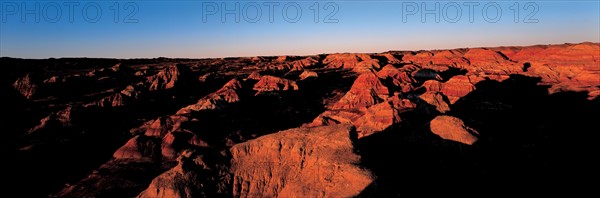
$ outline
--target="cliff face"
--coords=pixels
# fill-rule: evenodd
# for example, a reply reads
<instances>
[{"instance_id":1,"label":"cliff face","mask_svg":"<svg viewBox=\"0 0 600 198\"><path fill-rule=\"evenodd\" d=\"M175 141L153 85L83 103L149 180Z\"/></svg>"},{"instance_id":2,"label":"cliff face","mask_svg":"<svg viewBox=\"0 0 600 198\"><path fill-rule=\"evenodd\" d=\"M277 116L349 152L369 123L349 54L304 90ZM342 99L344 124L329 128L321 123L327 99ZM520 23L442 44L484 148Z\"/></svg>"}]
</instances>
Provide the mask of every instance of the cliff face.
<instances>
[{"instance_id":1,"label":"cliff face","mask_svg":"<svg viewBox=\"0 0 600 198\"><path fill-rule=\"evenodd\" d=\"M11 118L1 124L7 135L0 147L9 157L11 169L24 174L20 177L11 179L16 187L8 187L27 196L100 197L305 197L399 196L406 192L418 192L419 187L439 188L456 184L473 186L509 178L525 181L561 184L565 182L545 177L549 172L568 177L565 166L576 172L586 172L586 158L573 157L596 149L589 132L600 117L600 43L419 51L395 51L367 54L360 53L326 54L306 57L296 56L209 59L133 59L129 60L79 59L31 60L0 58L0 64L24 66L5 73L2 88L9 100L5 105ZM561 161L568 161L571 165L561 166Z\"/></svg>"},{"instance_id":2,"label":"cliff face","mask_svg":"<svg viewBox=\"0 0 600 198\"><path fill-rule=\"evenodd\" d=\"M232 155L231 168L233 180L233 196L238 197L343 197L351 197L357 195L374 180L370 172L357 166L360 161L360 156L355 153L352 138L356 135L354 129L351 125L333 125L310 128L298 128L283 131L233 146L230 150Z\"/></svg>"}]
</instances>

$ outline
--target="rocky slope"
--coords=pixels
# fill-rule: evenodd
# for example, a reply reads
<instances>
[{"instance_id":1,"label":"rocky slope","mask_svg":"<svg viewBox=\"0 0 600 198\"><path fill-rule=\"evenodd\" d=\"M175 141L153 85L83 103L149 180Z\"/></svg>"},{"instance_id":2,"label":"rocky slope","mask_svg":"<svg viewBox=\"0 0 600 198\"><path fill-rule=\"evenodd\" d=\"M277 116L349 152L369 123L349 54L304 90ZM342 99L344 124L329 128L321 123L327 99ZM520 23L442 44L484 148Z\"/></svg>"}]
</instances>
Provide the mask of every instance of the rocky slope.
<instances>
[{"instance_id":1,"label":"rocky slope","mask_svg":"<svg viewBox=\"0 0 600 198\"><path fill-rule=\"evenodd\" d=\"M530 184L537 183L547 189L565 189L571 192L585 192L586 184L574 179L578 175L586 175L595 168L589 160L596 148L593 136L600 110L600 43L580 43L572 44L420 51L396 51L368 54L325 54L305 57L295 56L210 59L61 59L35 60L0 58L0 63L8 68L1 78L3 96L10 101L3 104L7 118L0 122L5 135L0 146L8 161L7 169L20 174L6 177L8 190L22 196L85 197L385 197L418 194L424 196L434 193L431 189L438 189L449 194L465 188L499 192L540 192ZM492 185L505 180L514 181L502 186Z\"/></svg>"}]
</instances>

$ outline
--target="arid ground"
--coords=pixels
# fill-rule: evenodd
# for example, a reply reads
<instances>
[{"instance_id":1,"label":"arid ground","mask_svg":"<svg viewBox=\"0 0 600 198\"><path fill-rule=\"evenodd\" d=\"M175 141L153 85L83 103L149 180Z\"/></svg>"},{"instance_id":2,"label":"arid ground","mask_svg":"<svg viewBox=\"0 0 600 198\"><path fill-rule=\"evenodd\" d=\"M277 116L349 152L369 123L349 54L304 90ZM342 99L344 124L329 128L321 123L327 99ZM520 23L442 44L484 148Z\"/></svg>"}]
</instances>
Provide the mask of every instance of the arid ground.
<instances>
[{"instance_id":1,"label":"arid ground","mask_svg":"<svg viewBox=\"0 0 600 198\"><path fill-rule=\"evenodd\" d=\"M310 56L255 57L208 59L106 59L66 58L37 60L0 58L2 69L0 83L3 98L0 147L3 159L5 189L22 197L389 197L408 195L476 195L484 191L490 195L504 194L513 197L522 192L534 194L564 191L575 194L597 189L597 175L598 139L592 138L597 135L600 118L600 44L596 43L419 51L395 51L367 54L325 54Z\"/></svg>"}]
</instances>

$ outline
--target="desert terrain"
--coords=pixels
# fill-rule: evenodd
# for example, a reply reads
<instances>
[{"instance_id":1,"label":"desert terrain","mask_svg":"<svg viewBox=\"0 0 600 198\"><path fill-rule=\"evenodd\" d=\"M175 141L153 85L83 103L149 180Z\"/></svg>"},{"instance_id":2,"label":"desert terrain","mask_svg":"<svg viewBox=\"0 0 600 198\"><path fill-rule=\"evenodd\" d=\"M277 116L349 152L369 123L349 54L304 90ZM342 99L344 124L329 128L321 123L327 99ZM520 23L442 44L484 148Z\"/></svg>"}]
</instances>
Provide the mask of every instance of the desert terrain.
<instances>
[{"instance_id":1,"label":"desert terrain","mask_svg":"<svg viewBox=\"0 0 600 198\"><path fill-rule=\"evenodd\" d=\"M7 192L29 197L390 197L409 195L471 195L481 192L512 195L517 192L537 194L563 191L577 194L597 188L579 178L595 178L598 166L593 163L599 149L595 137L600 119L600 43L570 44L418 51L392 51L380 53L348 53L307 56L274 56L206 59L110 59L76 58L37 59L0 58L2 69L0 83L3 95L0 150L2 154Z\"/></svg>"}]
</instances>

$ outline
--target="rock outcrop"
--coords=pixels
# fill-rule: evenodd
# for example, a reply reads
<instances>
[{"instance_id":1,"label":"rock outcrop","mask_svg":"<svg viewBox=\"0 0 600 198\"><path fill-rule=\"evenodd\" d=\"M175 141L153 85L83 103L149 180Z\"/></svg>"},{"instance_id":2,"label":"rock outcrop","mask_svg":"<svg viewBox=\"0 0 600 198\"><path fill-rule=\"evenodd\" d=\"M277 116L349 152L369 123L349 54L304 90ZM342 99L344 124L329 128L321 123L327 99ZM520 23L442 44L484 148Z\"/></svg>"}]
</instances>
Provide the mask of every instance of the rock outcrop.
<instances>
[{"instance_id":1,"label":"rock outcrop","mask_svg":"<svg viewBox=\"0 0 600 198\"><path fill-rule=\"evenodd\" d=\"M459 99L465 96L477 88L474 86L479 82L480 82L486 79L476 76L471 76L459 75L453 77L448 81L443 83L438 81L433 80L429 80L425 82L422 86L429 92L440 92L447 96L449 100L450 104L454 104Z\"/></svg>"},{"instance_id":2,"label":"rock outcrop","mask_svg":"<svg viewBox=\"0 0 600 198\"><path fill-rule=\"evenodd\" d=\"M253 88L255 91L262 92L280 91L295 90L299 90L298 86L295 81L277 77L273 76L266 75L261 77L259 81L255 84Z\"/></svg>"},{"instance_id":3,"label":"rock outcrop","mask_svg":"<svg viewBox=\"0 0 600 198\"><path fill-rule=\"evenodd\" d=\"M33 97L39 85L33 82L33 80L30 76L29 74L28 74L23 77L16 80L12 85L14 89L15 89L25 97L25 98L30 99Z\"/></svg>"},{"instance_id":4,"label":"rock outcrop","mask_svg":"<svg viewBox=\"0 0 600 198\"><path fill-rule=\"evenodd\" d=\"M290 71L302 71L308 68L311 68L316 66L319 62L315 57L308 57L303 59L302 59L291 62L291 67Z\"/></svg>"},{"instance_id":5,"label":"rock outcrop","mask_svg":"<svg viewBox=\"0 0 600 198\"><path fill-rule=\"evenodd\" d=\"M374 180L370 172L356 165L360 162L360 157L354 153L354 148L352 142L354 128L350 125L333 125L310 128L296 128L261 137L244 143L234 145L230 150L233 157L231 161L231 171L233 175L233 196L238 197L349 197L356 196Z\"/></svg>"},{"instance_id":6,"label":"rock outcrop","mask_svg":"<svg viewBox=\"0 0 600 198\"><path fill-rule=\"evenodd\" d=\"M433 119L430 123L430 128L433 133L444 139L459 142L464 144L471 145L475 143L478 139L476 135L480 134L475 130L469 127L465 126L464 122L458 118L450 116L442 115Z\"/></svg>"},{"instance_id":7,"label":"rock outcrop","mask_svg":"<svg viewBox=\"0 0 600 198\"><path fill-rule=\"evenodd\" d=\"M220 89L198 100L196 104L190 105L179 110L176 114L180 115L185 114L192 112L206 110L218 110L226 107L227 105L241 101L240 100L240 92L242 88L242 83L237 79L233 79L228 82Z\"/></svg>"},{"instance_id":8,"label":"rock outcrop","mask_svg":"<svg viewBox=\"0 0 600 198\"><path fill-rule=\"evenodd\" d=\"M392 107L392 105L386 102L382 102L367 109L366 113L361 117L357 119L354 123L357 128L358 138L361 138L384 130L396 123L400 123L401 121L398 110Z\"/></svg>"},{"instance_id":9,"label":"rock outcrop","mask_svg":"<svg viewBox=\"0 0 600 198\"><path fill-rule=\"evenodd\" d=\"M350 89L333 107L334 110L346 109L361 108L367 108L371 106L379 103L383 101L388 98L389 94L389 90L384 86L378 77L374 73L370 72L366 72L358 76L354 83Z\"/></svg>"},{"instance_id":10,"label":"rock outcrop","mask_svg":"<svg viewBox=\"0 0 600 198\"><path fill-rule=\"evenodd\" d=\"M413 83L417 82L410 76L408 72L404 71L402 71L392 65L387 64L389 65L384 66L381 70L377 72L377 76L382 79L389 82L400 90L401 92L406 93L411 91L414 90Z\"/></svg>"},{"instance_id":11,"label":"rock outcrop","mask_svg":"<svg viewBox=\"0 0 600 198\"><path fill-rule=\"evenodd\" d=\"M138 198L181 198L204 197L206 196L203 187L203 181L201 173L203 167L202 158L190 150L185 150L177 159L178 164L176 166L153 179L149 187L138 195Z\"/></svg>"},{"instance_id":12,"label":"rock outcrop","mask_svg":"<svg viewBox=\"0 0 600 198\"><path fill-rule=\"evenodd\" d=\"M124 145L117 150L113 155L114 158L119 159L146 159L153 160L160 159L161 154L160 153L160 142L155 138L142 135L137 135L131 139Z\"/></svg>"},{"instance_id":13,"label":"rock outcrop","mask_svg":"<svg viewBox=\"0 0 600 198\"><path fill-rule=\"evenodd\" d=\"M185 83L187 75L189 75L189 70L186 66L180 65L170 65L161 70L155 75L146 78L146 82L149 86L149 90L159 90L170 89L175 88L176 84Z\"/></svg>"},{"instance_id":14,"label":"rock outcrop","mask_svg":"<svg viewBox=\"0 0 600 198\"><path fill-rule=\"evenodd\" d=\"M28 135L36 132L37 131L47 128L52 128L63 127L72 126L72 115L76 108L75 108L71 106L67 106L65 109L52 113L46 117L40 120L40 124L32 128L28 131Z\"/></svg>"},{"instance_id":15,"label":"rock outcrop","mask_svg":"<svg viewBox=\"0 0 600 198\"><path fill-rule=\"evenodd\" d=\"M317 73L313 71L306 70L299 75L300 80L304 80L310 78L317 78L318 76L318 74Z\"/></svg>"},{"instance_id":16,"label":"rock outcrop","mask_svg":"<svg viewBox=\"0 0 600 198\"><path fill-rule=\"evenodd\" d=\"M371 72L375 69L379 69L380 65L379 60L373 59L370 55L366 54L357 54L345 53L343 54L330 54L323 60L323 64L328 68L335 68L352 69L352 71L359 73L367 72Z\"/></svg>"},{"instance_id":17,"label":"rock outcrop","mask_svg":"<svg viewBox=\"0 0 600 198\"><path fill-rule=\"evenodd\" d=\"M450 107L443 94L439 92L427 92L423 94L418 97L428 104L433 106L437 112L442 113L442 114L447 112L450 111Z\"/></svg>"}]
</instances>

